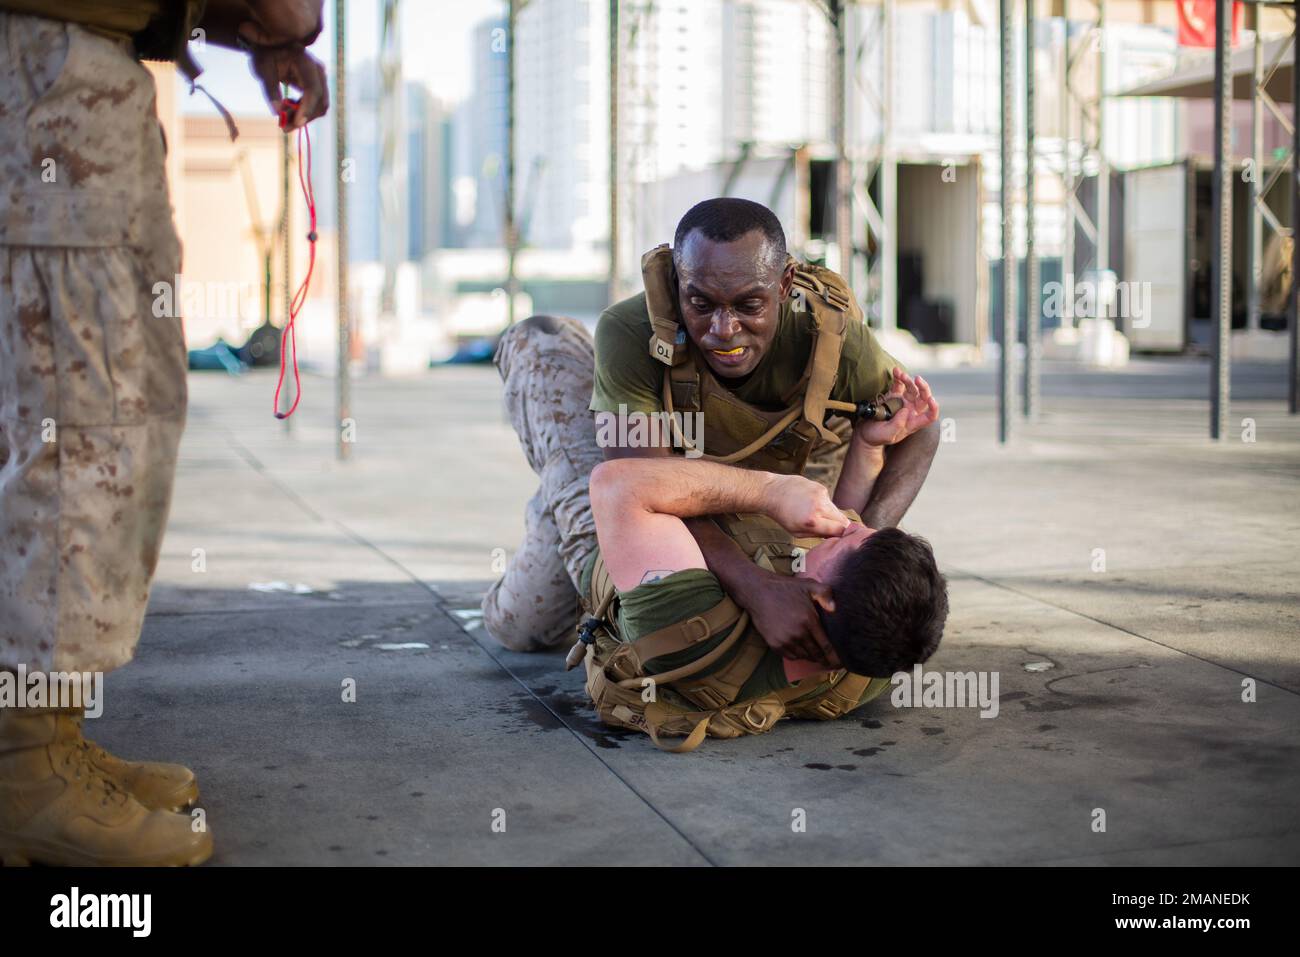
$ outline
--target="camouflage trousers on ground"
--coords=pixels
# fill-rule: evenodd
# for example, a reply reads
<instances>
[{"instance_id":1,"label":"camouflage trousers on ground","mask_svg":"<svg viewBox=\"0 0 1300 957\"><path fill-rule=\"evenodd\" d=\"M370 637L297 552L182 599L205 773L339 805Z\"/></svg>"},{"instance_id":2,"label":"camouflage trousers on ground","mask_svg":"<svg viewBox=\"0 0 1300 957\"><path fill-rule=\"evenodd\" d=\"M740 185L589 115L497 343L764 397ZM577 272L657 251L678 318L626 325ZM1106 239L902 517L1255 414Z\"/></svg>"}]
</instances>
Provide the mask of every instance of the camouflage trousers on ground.
<instances>
[{"instance_id":1,"label":"camouflage trousers on ground","mask_svg":"<svg viewBox=\"0 0 1300 957\"><path fill-rule=\"evenodd\" d=\"M494 639L512 650L529 651L556 646L570 634L579 615L578 581L597 545L588 487L590 472L603 457L597 445L589 403L593 384L594 350L591 336L578 321L564 317L534 316L517 323L503 335L494 360L503 380L507 413L531 468L539 476L540 486L525 508L525 540L511 557L503 575L489 590L483 602L485 628Z\"/></svg>"},{"instance_id":2,"label":"camouflage trousers on ground","mask_svg":"<svg viewBox=\"0 0 1300 957\"><path fill-rule=\"evenodd\" d=\"M492 585L483 601L484 627L492 637L511 650L528 651L553 647L569 638L581 612L577 588L584 568L597 546L588 488L590 472L604 456L597 444L593 418L588 408L593 385L594 349L591 336L578 321L565 317L533 316L515 325L504 334L494 359L504 383L506 410L529 463L540 479L539 489L525 507L525 539L510 560L501 579ZM845 440L839 447L820 446L809 462L804 474L833 490L843 462L849 430L847 419L832 420L836 430Z\"/></svg>"},{"instance_id":3,"label":"camouflage trousers on ground","mask_svg":"<svg viewBox=\"0 0 1300 957\"><path fill-rule=\"evenodd\" d=\"M156 117L153 81L124 44L68 24L0 12L0 44L11 53L0 64L0 166L5 176L0 185L0 669L103 671L125 664L134 653L165 526L186 402L186 355L180 319L153 315L154 283L173 283L181 260L167 196L163 141Z\"/></svg>"}]
</instances>

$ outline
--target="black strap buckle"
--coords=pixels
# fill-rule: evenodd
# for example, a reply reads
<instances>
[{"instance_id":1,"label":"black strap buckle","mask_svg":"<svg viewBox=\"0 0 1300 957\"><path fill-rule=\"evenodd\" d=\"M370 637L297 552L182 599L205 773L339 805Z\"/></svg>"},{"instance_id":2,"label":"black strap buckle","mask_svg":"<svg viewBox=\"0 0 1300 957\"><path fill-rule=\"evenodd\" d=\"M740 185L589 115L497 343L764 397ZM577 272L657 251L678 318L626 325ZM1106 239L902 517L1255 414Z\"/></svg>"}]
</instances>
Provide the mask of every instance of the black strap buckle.
<instances>
[{"instance_id":1,"label":"black strap buckle","mask_svg":"<svg viewBox=\"0 0 1300 957\"><path fill-rule=\"evenodd\" d=\"M857 402L855 414L857 418L878 421L891 421L897 411L901 409L903 404L901 399L897 397L878 398L876 399Z\"/></svg>"},{"instance_id":2,"label":"black strap buckle","mask_svg":"<svg viewBox=\"0 0 1300 957\"><path fill-rule=\"evenodd\" d=\"M595 630L604 626L604 620L591 617L583 621L578 628L577 636L579 641L590 646L595 640Z\"/></svg>"}]
</instances>

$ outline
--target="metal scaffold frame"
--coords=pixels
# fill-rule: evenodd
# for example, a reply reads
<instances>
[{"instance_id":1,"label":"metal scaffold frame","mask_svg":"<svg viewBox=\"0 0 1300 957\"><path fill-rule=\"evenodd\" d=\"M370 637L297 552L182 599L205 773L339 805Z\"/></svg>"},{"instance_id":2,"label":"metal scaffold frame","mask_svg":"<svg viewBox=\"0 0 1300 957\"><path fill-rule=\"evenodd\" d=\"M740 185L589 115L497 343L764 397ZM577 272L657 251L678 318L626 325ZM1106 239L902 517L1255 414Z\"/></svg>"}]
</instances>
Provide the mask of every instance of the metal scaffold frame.
<instances>
[{"instance_id":1,"label":"metal scaffold frame","mask_svg":"<svg viewBox=\"0 0 1300 957\"><path fill-rule=\"evenodd\" d=\"M854 0L812 0L828 21L834 37L835 71L832 93L833 138L835 151L835 228L839 262L835 264L859 293L866 316L876 318L882 330L896 328L897 268L897 166L891 143L893 51L895 0L879 0L874 4L859 3ZM872 144L849 144L850 96L855 89L875 110L879 125ZM879 43L880 73L878 82L867 74L865 66ZM874 6L874 16L861 16L856 30L851 29L850 10L856 8L861 15ZM860 216L866 231L861 247L856 240L856 216ZM871 182L878 181L879 204L871 197ZM877 254L870 255L873 240Z\"/></svg>"},{"instance_id":2,"label":"metal scaffold frame","mask_svg":"<svg viewBox=\"0 0 1300 957\"><path fill-rule=\"evenodd\" d=\"M609 146L609 212L610 222L609 301L615 302L624 297L627 291L623 273L624 233L635 232L635 202L624 206L633 191L621 189L619 185L635 183L635 172L644 161L647 148L654 138L653 120L656 103L653 90L639 83L636 71L641 68L635 57L638 42L643 30L651 24L657 11L657 0L609 0L609 62L610 92L608 136ZM626 102L641 109L641 125L630 138L623 108Z\"/></svg>"},{"instance_id":3,"label":"metal scaffold frame","mask_svg":"<svg viewBox=\"0 0 1300 957\"><path fill-rule=\"evenodd\" d=\"M1265 60L1263 40L1260 31L1260 4L1251 3L1248 8L1253 35L1252 59L1251 136L1251 174L1250 179L1251 225L1247 246L1247 274L1251 280L1248 284L1247 329L1253 331L1260 330L1260 295L1259 284L1262 277L1263 229L1266 224L1277 236L1290 237L1291 229L1282 225L1267 201L1268 196L1291 162L1291 155L1273 169L1266 182L1262 180L1264 166L1263 151L1264 109L1268 111L1288 133L1293 133L1292 122L1282 111L1274 98L1266 90L1286 53L1294 45L1294 34L1289 44L1278 48L1270 62ZM1283 6L1282 12L1292 12Z\"/></svg>"},{"instance_id":4,"label":"metal scaffold frame","mask_svg":"<svg viewBox=\"0 0 1300 957\"><path fill-rule=\"evenodd\" d=\"M894 0L860 3L850 0L810 0L825 16L835 39L833 108L835 234L841 258L837 265L856 289L864 290L864 311L887 330L896 326L897 161L891 144ZM1063 327L1073 326L1077 266L1103 273L1110 268L1110 171L1105 152L1106 0L1085 0L1094 17L1071 35L1069 0L1054 0L1051 12L1061 19L1062 50L1058 69L1060 144L1058 160L1064 199L1064 232L1062 245ZM1018 327L1017 263L1011 230L1018 198L1012 179L1015 155L1015 0L999 0L1003 270L1002 358L999 369L999 440L1009 440L1016 395L1014 364ZM1230 188L1230 76L1226 66L1227 46L1220 35L1216 55L1216 295L1211 434L1218 439L1225 431L1229 372L1231 207ZM1027 294L1025 298L1026 356L1023 372L1023 415L1033 418L1040 405L1040 348L1043 299L1035 230L1037 144L1036 137L1035 38L1038 0L1026 0L1024 16L1025 185ZM625 79L622 53L633 49L639 28L655 13L653 0L634 6L626 17L619 0L609 0L609 146L610 296L620 293L622 235L633 215L620 209L627 193L619 188L626 170L641 159L637 143L625 150L619 116ZM1264 87L1279 63L1262 64L1257 38L1252 103L1254 169L1261 169L1261 105L1278 117L1293 138L1292 157L1261 184L1258 175L1252 187L1252 233L1249 252L1251 329L1257 327L1261 219L1278 232L1285 232L1265 198L1286 167L1294 174L1300 151L1300 127L1287 121ZM505 225L510 321L514 322L515 262L519 241L514 212L515 144L515 31L518 13L530 0L508 0L509 38ZM873 143L849 145L850 100L855 92L875 107L878 124ZM1295 413L1300 402L1300 360L1294 283L1292 288L1289 407ZM1096 192L1093 215L1085 209L1078 191L1086 178L1093 178ZM1220 34L1231 26L1229 0L1219 0L1216 12ZM879 42L879 85L863 69ZM1090 58L1095 68L1088 90L1080 87L1080 65ZM1252 4L1296 8L1300 0L1248 0ZM1080 263L1076 247L1079 233L1092 249ZM1300 223L1300 182L1293 191L1294 220ZM852 7L875 9L875 17L850 17ZM1300 244L1293 244L1293 273L1300 276ZM860 216L864 232L858 238L854 219ZM872 198L872 183L878 184L879 203Z\"/></svg>"},{"instance_id":5,"label":"metal scaffold frame","mask_svg":"<svg viewBox=\"0 0 1300 957\"><path fill-rule=\"evenodd\" d=\"M1300 223L1300 142L1300 126L1294 121L1296 104L1300 104L1300 70L1296 70L1297 25L1300 21L1300 4L1293 0L1247 0L1253 33L1251 99L1251 225L1245 249L1245 273L1247 277L1247 333L1260 331L1260 284L1264 262L1264 225L1280 237L1291 238L1291 291L1287 306L1288 325L1291 331L1287 347L1287 412L1300 412L1300 341L1296 304L1296 270L1300 265L1300 243L1295 243L1295 225ZM1278 47L1270 61L1265 61L1264 44L1260 31L1262 7L1274 9L1291 19L1291 41ZM1265 108L1292 138L1285 157L1264 180L1264 114ZM1267 89L1288 51L1292 53L1292 116L1288 117ZM1291 177L1291 228L1284 227L1269 203L1269 195L1279 180L1289 172ZM1221 428L1218 414L1219 406L1227 416L1227 382L1220 382L1217 371L1213 386L1212 433ZM1224 93L1231 98L1231 87Z\"/></svg>"},{"instance_id":6,"label":"metal scaffold frame","mask_svg":"<svg viewBox=\"0 0 1300 957\"><path fill-rule=\"evenodd\" d=\"M1071 45L1069 0L1060 0L1063 44L1059 82L1061 140L1060 173L1064 195L1065 215L1062 255L1062 282L1064 288L1062 326L1072 326L1076 318L1073 314L1077 233L1081 230L1091 248L1091 255L1084 262L1085 270L1090 263L1099 273L1109 268L1110 197L1109 169L1104 150L1105 0L1093 0L1089 3L1095 14L1075 43ZM1096 165L1096 219L1089 216L1078 196L1078 190L1085 178L1085 167ZM1095 55L1095 86L1091 91L1080 89L1077 80L1078 66L1090 55ZM1077 124L1079 135L1077 139L1073 135Z\"/></svg>"}]
</instances>

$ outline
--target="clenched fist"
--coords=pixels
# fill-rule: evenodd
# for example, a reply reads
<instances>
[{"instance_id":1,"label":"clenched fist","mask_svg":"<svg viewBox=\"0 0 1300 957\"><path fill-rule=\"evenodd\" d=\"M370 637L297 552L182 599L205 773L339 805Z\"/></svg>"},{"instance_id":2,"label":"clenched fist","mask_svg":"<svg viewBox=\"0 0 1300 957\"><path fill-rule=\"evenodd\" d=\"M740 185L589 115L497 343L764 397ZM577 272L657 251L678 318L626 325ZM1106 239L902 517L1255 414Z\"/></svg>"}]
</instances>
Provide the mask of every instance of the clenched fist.
<instances>
[{"instance_id":1,"label":"clenched fist","mask_svg":"<svg viewBox=\"0 0 1300 957\"><path fill-rule=\"evenodd\" d=\"M803 536L839 537L850 524L850 520L834 505L828 492L822 485L798 475L773 475L768 483L766 495L767 507L763 510L792 534Z\"/></svg>"}]
</instances>

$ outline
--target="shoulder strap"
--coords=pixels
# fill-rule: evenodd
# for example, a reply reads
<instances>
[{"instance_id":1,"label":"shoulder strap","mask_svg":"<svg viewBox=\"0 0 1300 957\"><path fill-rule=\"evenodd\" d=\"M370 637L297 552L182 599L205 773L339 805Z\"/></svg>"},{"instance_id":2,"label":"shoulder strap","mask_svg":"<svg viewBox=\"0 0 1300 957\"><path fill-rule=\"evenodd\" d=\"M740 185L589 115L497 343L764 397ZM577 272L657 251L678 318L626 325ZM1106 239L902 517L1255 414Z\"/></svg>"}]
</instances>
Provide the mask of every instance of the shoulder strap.
<instances>
[{"instance_id":1,"label":"shoulder strap","mask_svg":"<svg viewBox=\"0 0 1300 957\"><path fill-rule=\"evenodd\" d=\"M630 643L633 658L639 670L643 671L646 663L654 659L686 650L726 628L733 626L743 618L747 624L748 618L730 597L724 597L722 601L705 612L651 633Z\"/></svg>"},{"instance_id":2,"label":"shoulder strap","mask_svg":"<svg viewBox=\"0 0 1300 957\"><path fill-rule=\"evenodd\" d=\"M796 716L830 720L838 718L857 707L874 678L839 670L831 679L830 687L814 697L801 701L809 693L803 682L798 682L776 693L782 702L790 707L790 713Z\"/></svg>"},{"instance_id":3,"label":"shoulder strap","mask_svg":"<svg viewBox=\"0 0 1300 957\"><path fill-rule=\"evenodd\" d=\"M839 438L824 425L829 400L837 377L844 337L851 315L861 322L861 311L843 279L829 270L810 264L798 264L794 276L794 298L793 307L796 312L811 312L814 340L809 376L803 399L803 418L817 429L823 440L833 445L839 445Z\"/></svg>"},{"instance_id":4,"label":"shoulder strap","mask_svg":"<svg viewBox=\"0 0 1300 957\"><path fill-rule=\"evenodd\" d=\"M669 244L661 244L642 256L642 272L648 312L652 329L652 334L649 343L649 351L652 357L668 366L677 365L685 359L685 350L677 347L685 344L679 319L672 278L673 274L672 253Z\"/></svg>"}]
</instances>

